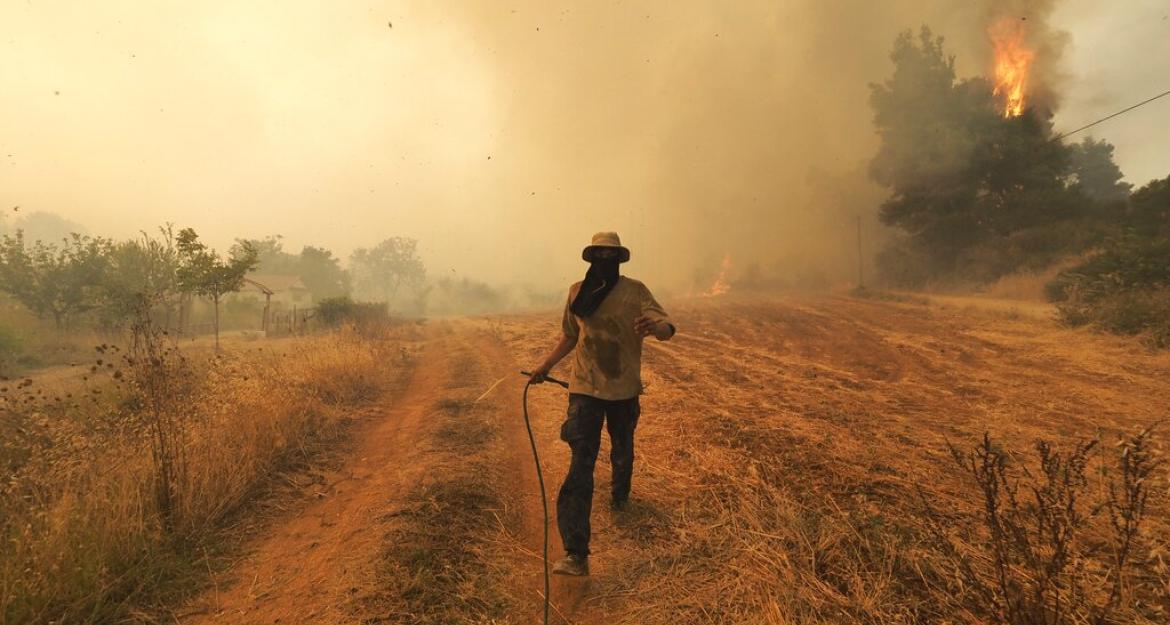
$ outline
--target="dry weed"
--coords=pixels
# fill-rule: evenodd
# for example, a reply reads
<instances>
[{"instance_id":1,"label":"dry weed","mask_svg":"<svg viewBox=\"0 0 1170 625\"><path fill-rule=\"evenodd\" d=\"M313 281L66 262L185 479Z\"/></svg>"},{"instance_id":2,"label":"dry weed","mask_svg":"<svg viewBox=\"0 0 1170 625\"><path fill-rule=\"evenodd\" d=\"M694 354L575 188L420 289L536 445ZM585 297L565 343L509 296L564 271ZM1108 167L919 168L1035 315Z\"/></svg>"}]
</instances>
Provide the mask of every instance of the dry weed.
<instances>
[{"instance_id":1,"label":"dry weed","mask_svg":"<svg viewBox=\"0 0 1170 625\"><path fill-rule=\"evenodd\" d=\"M1132 623L1155 617L1166 608L1149 599L1156 596L1158 581L1151 566L1137 567L1150 559L1150 546L1142 535L1151 495L1157 487L1156 471L1162 463L1152 445L1149 428L1119 442L1115 459L1098 453L1099 439L1084 441L1061 453L1046 441L1036 442L1036 460L1033 467L984 435L982 442L969 452L951 446L953 460L976 485L982 506L978 528L962 517L944 516L922 495L936 551L942 555L943 567L951 572L937 597L958 611L970 612L1004 625L1055 625Z\"/></svg>"}]
</instances>

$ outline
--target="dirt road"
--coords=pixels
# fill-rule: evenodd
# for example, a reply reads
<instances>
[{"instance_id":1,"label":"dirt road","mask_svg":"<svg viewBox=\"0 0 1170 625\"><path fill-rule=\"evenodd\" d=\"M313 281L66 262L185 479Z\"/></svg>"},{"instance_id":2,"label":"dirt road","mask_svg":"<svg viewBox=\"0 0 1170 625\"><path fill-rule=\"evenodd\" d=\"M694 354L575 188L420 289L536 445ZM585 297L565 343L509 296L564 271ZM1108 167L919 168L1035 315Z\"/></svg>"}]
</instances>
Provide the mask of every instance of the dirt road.
<instances>
[{"instance_id":1,"label":"dirt road","mask_svg":"<svg viewBox=\"0 0 1170 625\"><path fill-rule=\"evenodd\" d=\"M824 296L696 300L670 305L683 331L671 344L649 344L633 507L619 514L595 505L593 576L586 580L555 580L555 623L661 623L912 622L938 617L916 571L917 489L960 512L971 504L961 477L951 468L945 442L971 442L985 431L1024 450L1038 437L1061 441L1131 429L1166 417L1170 354L1148 352L1134 341L1062 329L1041 319L923 304ZM540 607L540 504L519 407L520 367L533 364L556 338L556 314L457 320L432 325L411 384L359 433L350 463L317 486L311 504L277 523L229 573L180 613L187 623L533 623ZM554 496L569 458L556 436L566 400L562 391L548 384L533 390L531 406L550 498ZM608 491L607 449L603 448L597 467L597 493ZM1168 536L1166 510L1155 513L1153 536ZM554 526L551 553L561 554Z\"/></svg>"},{"instance_id":2,"label":"dirt road","mask_svg":"<svg viewBox=\"0 0 1170 625\"><path fill-rule=\"evenodd\" d=\"M212 588L175 614L181 622L258 624L414 622L419 610L446 615L458 586L475 575L503 588L477 588L502 597L494 608L523 606L524 614L534 614L544 592L539 559L543 524L536 479L521 416L518 391L524 386L515 363L485 325L476 322L433 323L405 391L389 399L387 408L359 429L349 463L308 487L309 504L273 525L240 562L215 580ZM405 565L420 577L402 586L395 570ZM453 533L462 523L480 536L476 539ZM462 562L468 571L448 571L451 560ZM469 562L468 554L485 561L489 549L491 562ZM399 595L417 595L413 603ZM468 468L483 474L467 476ZM490 482L478 481L490 472Z\"/></svg>"}]
</instances>

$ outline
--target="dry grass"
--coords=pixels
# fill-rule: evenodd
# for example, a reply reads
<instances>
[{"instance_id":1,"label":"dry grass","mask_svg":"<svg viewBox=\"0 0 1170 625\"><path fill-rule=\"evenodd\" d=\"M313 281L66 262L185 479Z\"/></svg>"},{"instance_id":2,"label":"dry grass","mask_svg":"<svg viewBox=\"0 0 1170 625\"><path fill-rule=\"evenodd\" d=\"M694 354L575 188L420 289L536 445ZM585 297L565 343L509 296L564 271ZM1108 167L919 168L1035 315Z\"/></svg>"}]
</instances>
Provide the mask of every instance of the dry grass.
<instances>
[{"instance_id":1,"label":"dry grass","mask_svg":"<svg viewBox=\"0 0 1170 625\"><path fill-rule=\"evenodd\" d=\"M952 562L939 544L918 488L954 528L974 528L958 537L961 551L973 558L989 557L978 529L983 495L948 453L947 440L967 448L989 430L1010 449L1025 450L1043 438L1062 448L1099 435L1108 440L1163 419L1170 360L1129 341L1070 331L1026 317L973 315L914 304L832 297L678 302L672 307L681 331L673 343L648 347L644 375L648 383L639 430L633 501L628 513L594 513L594 580L579 622L675 625L679 623L843 624L848 623L1005 623L986 604L954 598L958 579ZM1162 623L1170 607L1170 571L1163 562L1170 538L1165 471L1149 478L1152 495L1119 622ZM515 319L500 331L521 362L536 362L556 332L553 316ZM564 398L550 393L538 396L534 413L546 415L540 435L551 476L563 472L568 456L555 439ZM597 469L597 492L605 493L608 470L604 448ZM1090 542L1101 538L1095 529L1083 535Z\"/></svg>"},{"instance_id":2,"label":"dry grass","mask_svg":"<svg viewBox=\"0 0 1170 625\"><path fill-rule=\"evenodd\" d=\"M204 580L212 563L206 560L226 519L255 497L278 472L303 464L342 438L354 407L374 400L397 382L405 368L399 333L390 329L375 337L347 331L305 339L293 355L277 356L260 348L192 362L174 353L160 356L166 363L133 363L111 348L100 350L83 385L51 395L32 385L8 386L0 398L0 464L11 477L0 488L0 531L5 547L0 553L0 624L109 622L125 619ZM170 484L160 485L158 447L151 444L150 411L163 413L176 442ZM142 383L142 369L167 369L166 397L152 404ZM160 490L169 493L167 503L160 502Z\"/></svg>"},{"instance_id":3,"label":"dry grass","mask_svg":"<svg viewBox=\"0 0 1170 625\"><path fill-rule=\"evenodd\" d=\"M986 296L992 298L1033 301L1046 301L1045 287L1050 282L1062 271L1076 265L1084 260L1084 256L1073 256L1040 271L1024 271L1003 276L994 282L979 290Z\"/></svg>"}]
</instances>

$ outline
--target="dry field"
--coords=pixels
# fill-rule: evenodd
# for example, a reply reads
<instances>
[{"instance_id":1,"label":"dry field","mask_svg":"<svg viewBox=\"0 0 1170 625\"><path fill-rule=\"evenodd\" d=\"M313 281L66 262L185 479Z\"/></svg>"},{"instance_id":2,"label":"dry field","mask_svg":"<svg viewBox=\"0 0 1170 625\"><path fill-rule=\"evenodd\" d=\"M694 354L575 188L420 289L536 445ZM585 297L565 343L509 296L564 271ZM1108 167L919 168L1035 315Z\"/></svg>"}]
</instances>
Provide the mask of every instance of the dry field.
<instances>
[{"instance_id":1,"label":"dry field","mask_svg":"<svg viewBox=\"0 0 1170 625\"><path fill-rule=\"evenodd\" d=\"M628 513L598 515L594 578L581 589L572 622L667 623L817 623L966 622L968 615L943 600L947 589L928 584L942 576L926 530L920 487L937 508L953 513L956 529L977 517L980 500L973 485L955 466L946 441L973 448L984 432L1027 456L1038 438L1068 444L1101 434L1107 441L1170 416L1170 354L1151 353L1130 340L1071 331L995 305L860 300L846 297L781 297L676 303L670 308L682 326L676 341L649 344L645 376L648 387L638 434L637 502ZM1158 553L1170 538L1165 479L1158 482L1149 535L1155 554L1142 566L1152 623L1170 607L1170 576ZM552 321L507 319L499 331L520 361L534 363L555 329ZM538 393L547 471L557 476L568 459L553 437L564 399L553 389ZM607 493L605 462L599 462L598 492Z\"/></svg>"},{"instance_id":2,"label":"dry field","mask_svg":"<svg viewBox=\"0 0 1170 625\"><path fill-rule=\"evenodd\" d=\"M1034 441L1043 437L1063 445L1101 434L1107 442L1165 417L1170 355L1147 352L1134 341L1065 330L1029 315L968 304L868 300L839 296L683 300L670 306L682 329L675 341L648 347L643 418L639 427L634 499L630 510L612 514L600 496L595 507L593 576L587 580L553 578L553 622L583 624L980 622L951 592L952 574L929 527L922 495L970 558L984 558L974 546L980 501L973 482L957 469L945 442L972 448L985 431L1027 459ZM431 324L414 374L402 398L362 437L349 465L324 479L330 489L267 537L205 593L174 613L184 623L539 623L541 510L520 413L521 368L535 363L557 336L557 313L452 320ZM1158 622L1170 577L1157 552L1167 541L1166 482L1158 478L1131 598L1138 611L1125 613L1123 622ZM563 390L548 384L532 391L531 407L551 498L567 465L567 447L556 439L565 404ZM597 470L597 493L608 492L608 463L604 446ZM553 524L553 556L561 552Z\"/></svg>"},{"instance_id":3,"label":"dry field","mask_svg":"<svg viewBox=\"0 0 1170 625\"><path fill-rule=\"evenodd\" d=\"M604 443L597 469L592 578L552 580L553 622L578 624L789 623L991 623L979 606L956 596L956 554L981 566L988 563L979 523L982 502L976 484L956 466L946 443L971 450L986 431L1008 451L1014 468L1032 467L1036 439L1052 440L1059 450L1091 437L1103 437L1092 461L1111 462L1120 438L1167 417L1170 353L1149 352L1134 340L1062 329L1039 316L967 301L909 298L865 299L827 295L711 298L667 303L681 330L671 343L648 342L632 504L625 512L608 511L608 445ZM280 513L266 520L194 594L165 608L135 612L136 621L203 624L378 623L538 623L542 601L540 499L520 410L521 368L532 366L557 338L559 313L431 321L410 342L410 366L400 384L357 427L341 461L331 468L292 480L299 495L278 497ZM1170 572L1163 560L1170 532L1165 467L1152 478L1149 510L1117 622L1158 623L1170 608ZM557 437L567 398L557 386L533 388L530 404L549 497L554 498L568 461L567 447ZM1107 513L1099 512L1079 541L1088 547L1104 540ZM1085 489L1100 492L1106 478L1095 474ZM554 522L551 527L552 557L561 555ZM1168 423L1151 440L1160 447L1170 430Z\"/></svg>"}]
</instances>

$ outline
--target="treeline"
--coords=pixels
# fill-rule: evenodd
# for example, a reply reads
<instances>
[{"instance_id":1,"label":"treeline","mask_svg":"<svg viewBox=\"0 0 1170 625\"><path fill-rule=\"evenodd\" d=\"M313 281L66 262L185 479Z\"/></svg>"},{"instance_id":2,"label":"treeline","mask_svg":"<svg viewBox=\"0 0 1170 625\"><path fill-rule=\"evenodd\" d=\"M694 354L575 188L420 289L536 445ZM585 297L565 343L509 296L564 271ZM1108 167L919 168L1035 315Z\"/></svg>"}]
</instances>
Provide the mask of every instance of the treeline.
<instances>
[{"instance_id":1,"label":"treeline","mask_svg":"<svg viewBox=\"0 0 1170 625\"><path fill-rule=\"evenodd\" d=\"M431 277L419 254L419 242L413 238L397 237L388 238L374 246L358 248L351 253L345 266L328 250L307 245L297 254L286 251L279 235L262 239L245 241L258 252L257 271L266 274L294 275L300 278L317 304L328 311L328 319L367 318L375 312L368 304L381 304L397 314L412 316L491 313L512 309L555 304L561 295L521 286L500 287L465 277Z\"/></svg>"},{"instance_id":2,"label":"treeline","mask_svg":"<svg viewBox=\"0 0 1170 625\"><path fill-rule=\"evenodd\" d=\"M118 240L73 232L54 240L31 239L21 228L0 235L0 293L57 331L117 331L139 322L181 332L209 323L218 340L222 310L227 319L250 328L260 328L264 303L263 295L227 297L271 275L299 279L312 298L306 304L319 309L320 319L328 324L385 317L390 313L413 316L431 314L483 313L553 302L557 297L526 289L500 289L468 278L444 278L429 281L416 239L392 236L373 246L354 249L343 268L340 258L324 247L306 245L297 254L284 249L282 236L238 240L224 253L207 246L192 228L175 229L169 225L132 239ZM26 218L16 226L45 222L59 234L68 222L40 212L37 219ZM8 335L8 318L0 326L0 352L8 351L19 338Z\"/></svg>"},{"instance_id":3,"label":"treeline","mask_svg":"<svg viewBox=\"0 0 1170 625\"><path fill-rule=\"evenodd\" d=\"M84 327L115 331L134 323L147 323L182 331L190 322L190 303L198 298L211 303L214 329L218 336L221 305L226 295L242 290L250 274L257 271L299 278L317 302L352 296L355 291L368 300L396 301L403 290L421 288L426 272L417 252L417 240L393 237L373 247L356 249L351 257L351 268L346 270L328 249L306 245L298 255L284 252L279 236L258 240L240 239L224 254L206 245L193 229L164 226L158 232L123 241L74 233L55 241L29 240L22 230L0 236L0 289L38 318L52 323L57 330L76 330Z\"/></svg>"},{"instance_id":4,"label":"treeline","mask_svg":"<svg viewBox=\"0 0 1170 625\"><path fill-rule=\"evenodd\" d=\"M257 253L247 242L233 247L229 254L222 255L204 244L193 229L185 228L176 232L169 226L161 229L157 235L144 234L139 238L122 241L74 233L58 242L28 241L22 231L0 237L0 288L38 318L52 321L58 330L75 328L80 324L91 324L107 329L117 329L136 322L155 321L169 327L173 321L182 324L183 302L194 297L207 297L217 305L224 294L239 290L248 271L256 266Z\"/></svg>"},{"instance_id":5,"label":"treeline","mask_svg":"<svg viewBox=\"0 0 1170 625\"><path fill-rule=\"evenodd\" d=\"M1041 105L1029 107L1019 116L1004 116L990 83L982 77L959 79L941 38L925 27L916 36L908 31L897 38L891 56L895 72L882 83L871 85L870 102L881 146L870 163L870 177L890 193L879 209L880 221L899 230L900 236L877 256L878 269L885 281L898 287L987 284L1011 273L1042 270L1071 257L1086 260L1063 274L1047 289L1069 323L1099 323L1111 330L1143 332L1166 326L1170 311L1167 276L1170 199L1167 180L1155 181L1133 193L1113 159L1113 145L1089 138L1069 143L1054 132L1050 112ZM1111 306L1128 312L1103 314Z\"/></svg>"}]
</instances>

